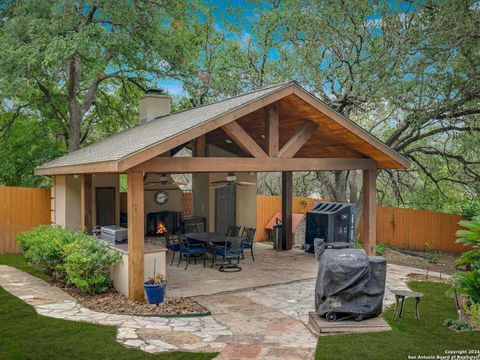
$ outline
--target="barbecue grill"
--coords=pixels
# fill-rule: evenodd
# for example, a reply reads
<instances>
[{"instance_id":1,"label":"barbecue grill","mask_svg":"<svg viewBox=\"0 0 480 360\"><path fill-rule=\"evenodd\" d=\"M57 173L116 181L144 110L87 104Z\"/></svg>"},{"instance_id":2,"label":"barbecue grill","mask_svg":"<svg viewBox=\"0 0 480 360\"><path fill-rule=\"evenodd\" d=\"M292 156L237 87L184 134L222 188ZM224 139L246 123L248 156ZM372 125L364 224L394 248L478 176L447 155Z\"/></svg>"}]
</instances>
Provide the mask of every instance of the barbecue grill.
<instances>
[{"instance_id":1,"label":"barbecue grill","mask_svg":"<svg viewBox=\"0 0 480 360\"><path fill-rule=\"evenodd\" d=\"M315 203L311 211L307 212L306 219L305 251L312 253L314 252L314 239L318 238L322 239L326 242L341 242L354 243L356 206L354 204L340 203L330 203L323 202L319 203Z\"/></svg>"},{"instance_id":2,"label":"barbecue grill","mask_svg":"<svg viewBox=\"0 0 480 360\"><path fill-rule=\"evenodd\" d=\"M324 317L329 321L333 321L351 318L358 321L368 318L378 316L382 311L386 277L386 262L383 257L375 256L367 256L364 250L349 248L347 243L326 243L319 239L315 239L315 255L319 263L315 292L315 309L317 314Z\"/></svg>"}]
</instances>

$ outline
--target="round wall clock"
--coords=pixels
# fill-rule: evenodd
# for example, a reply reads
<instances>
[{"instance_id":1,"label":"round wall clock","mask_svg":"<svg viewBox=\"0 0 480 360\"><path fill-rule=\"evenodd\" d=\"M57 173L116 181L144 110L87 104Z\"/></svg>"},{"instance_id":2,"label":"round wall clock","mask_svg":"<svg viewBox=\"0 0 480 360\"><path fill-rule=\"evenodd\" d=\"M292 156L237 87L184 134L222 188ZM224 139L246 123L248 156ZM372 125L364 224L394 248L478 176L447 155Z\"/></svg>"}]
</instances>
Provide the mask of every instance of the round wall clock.
<instances>
[{"instance_id":1,"label":"round wall clock","mask_svg":"<svg viewBox=\"0 0 480 360\"><path fill-rule=\"evenodd\" d=\"M154 198L155 202L160 205L165 204L168 200L168 193L167 193L164 191L159 191L155 193Z\"/></svg>"}]
</instances>

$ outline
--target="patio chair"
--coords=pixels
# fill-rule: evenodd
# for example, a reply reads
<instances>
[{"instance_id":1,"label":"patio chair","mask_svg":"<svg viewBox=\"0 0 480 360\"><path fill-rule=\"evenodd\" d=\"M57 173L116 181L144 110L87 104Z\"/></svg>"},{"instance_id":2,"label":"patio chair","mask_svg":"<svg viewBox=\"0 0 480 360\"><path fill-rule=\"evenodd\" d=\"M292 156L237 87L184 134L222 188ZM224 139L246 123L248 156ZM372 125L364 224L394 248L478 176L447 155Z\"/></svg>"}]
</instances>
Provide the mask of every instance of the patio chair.
<instances>
[{"instance_id":1,"label":"patio chair","mask_svg":"<svg viewBox=\"0 0 480 360\"><path fill-rule=\"evenodd\" d=\"M254 249L254 240L256 229L257 228L249 228L245 227L242 233L243 242L242 245L242 259L244 259L244 249L249 249L251 250L251 254L253 261L255 261L253 247Z\"/></svg>"},{"instance_id":2,"label":"patio chair","mask_svg":"<svg viewBox=\"0 0 480 360\"><path fill-rule=\"evenodd\" d=\"M225 272L236 272L241 271L241 267L239 266L240 258L242 254L242 247L243 239L238 237L233 237L227 236L227 238L224 246L219 246L215 247L211 267L213 267L215 260L217 256L221 256L223 258L223 262L218 271ZM232 264L232 259L237 258L237 264Z\"/></svg>"},{"instance_id":3,"label":"patio chair","mask_svg":"<svg viewBox=\"0 0 480 360\"><path fill-rule=\"evenodd\" d=\"M179 234L180 246L180 257L176 267L178 267L183 257L186 257L186 265L185 270L187 269L190 262L190 258L193 257L195 260L195 265L198 256L203 256L204 268L206 265L206 259L207 249L204 243L193 243L187 238L182 234Z\"/></svg>"},{"instance_id":4,"label":"patio chair","mask_svg":"<svg viewBox=\"0 0 480 360\"><path fill-rule=\"evenodd\" d=\"M241 226L229 225L227 231L226 236L237 237L238 237L240 232Z\"/></svg>"},{"instance_id":5,"label":"patio chair","mask_svg":"<svg viewBox=\"0 0 480 360\"><path fill-rule=\"evenodd\" d=\"M199 232L197 224L186 224L185 227L185 233Z\"/></svg>"},{"instance_id":6,"label":"patio chair","mask_svg":"<svg viewBox=\"0 0 480 360\"><path fill-rule=\"evenodd\" d=\"M170 265L173 265L174 258L177 251L180 251L180 245L181 245L179 241L173 237L173 235L169 233L166 233L164 234L166 242L166 247L168 251L172 251L173 252L172 259Z\"/></svg>"}]
</instances>

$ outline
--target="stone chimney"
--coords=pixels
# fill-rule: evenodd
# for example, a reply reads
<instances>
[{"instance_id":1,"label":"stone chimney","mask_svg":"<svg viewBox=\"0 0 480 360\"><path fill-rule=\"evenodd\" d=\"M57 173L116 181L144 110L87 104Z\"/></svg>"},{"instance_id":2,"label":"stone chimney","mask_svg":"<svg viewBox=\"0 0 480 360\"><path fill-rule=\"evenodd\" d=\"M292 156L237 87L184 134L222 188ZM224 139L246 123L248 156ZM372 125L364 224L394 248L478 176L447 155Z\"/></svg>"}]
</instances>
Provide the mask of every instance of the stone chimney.
<instances>
[{"instance_id":1,"label":"stone chimney","mask_svg":"<svg viewBox=\"0 0 480 360\"><path fill-rule=\"evenodd\" d=\"M170 107L171 103L171 99L169 95L164 94L162 90L152 89L148 89L145 93L140 99L139 106L140 123L145 123L153 120L157 117L166 115L170 114L171 110Z\"/></svg>"}]
</instances>

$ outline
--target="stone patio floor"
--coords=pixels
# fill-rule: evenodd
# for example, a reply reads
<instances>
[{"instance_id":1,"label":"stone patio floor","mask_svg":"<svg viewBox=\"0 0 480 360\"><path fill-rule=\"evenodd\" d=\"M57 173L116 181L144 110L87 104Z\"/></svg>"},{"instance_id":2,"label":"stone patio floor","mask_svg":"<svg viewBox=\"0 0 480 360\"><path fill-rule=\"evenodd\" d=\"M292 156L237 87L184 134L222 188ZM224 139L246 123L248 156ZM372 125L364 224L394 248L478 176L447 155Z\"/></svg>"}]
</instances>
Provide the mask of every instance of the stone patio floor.
<instances>
[{"instance_id":1,"label":"stone patio floor","mask_svg":"<svg viewBox=\"0 0 480 360\"><path fill-rule=\"evenodd\" d=\"M297 281L288 277L285 282L267 286L271 273L258 272L254 277L258 282L248 279L246 289L235 288L230 291L226 278L212 286L218 293L210 293L205 290L212 290L211 283L205 282L196 285L196 300L211 311L212 316L181 318L146 317L100 313L85 308L60 289L17 269L6 266L0 266L0 286L29 304L33 305L39 314L62 319L117 326L117 341L128 347L134 347L153 353L177 350L184 351L207 351L220 352L218 359L304 359L313 358L318 338L307 329L308 313L314 309L314 292L316 267L312 270L311 256L297 251L291 251L296 259L296 273L302 273ZM388 306L395 302L390 289L406 288L407 275L411 273L423 273L423 270L389 264L387 271L387 287L384 306ZM196 265L182 274L189 273L193 276L204 266ZM289 260L282 264L282 272L289 272ZM252 276L248 271L242 271L237 274ZM308 261L297 261L303 257ZM233 274L221 274L228 277Z\"/></svg>"}]
</instances>

